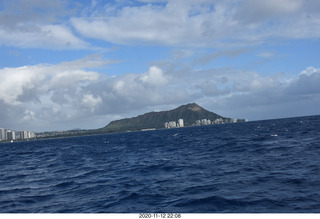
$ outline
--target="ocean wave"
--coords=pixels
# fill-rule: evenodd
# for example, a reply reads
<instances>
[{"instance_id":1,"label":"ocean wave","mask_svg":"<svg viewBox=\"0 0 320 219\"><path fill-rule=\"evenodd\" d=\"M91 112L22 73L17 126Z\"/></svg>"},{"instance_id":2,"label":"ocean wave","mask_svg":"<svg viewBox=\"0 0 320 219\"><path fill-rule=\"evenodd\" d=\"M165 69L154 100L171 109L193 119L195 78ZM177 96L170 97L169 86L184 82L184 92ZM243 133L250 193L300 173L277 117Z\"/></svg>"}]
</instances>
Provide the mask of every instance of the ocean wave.
<instances>
[{"instance_id":1,"label":"ocean wave","mask_svg":"<svg viewBox=\"0 0 320 219\"><path fill-rule=\"evenodd\" d=\"M115 213L160 212L211 213L222 212L233 213L238 212L253 213L257 212L270 213L320 212L320 161L318 157L320 150L320 116L310 118L286 119L188 128L145 132L125 133L74 138L56 139L0 144L0 212L9 213L91 213L110 212Z\"/></svg>"}]
</instances>

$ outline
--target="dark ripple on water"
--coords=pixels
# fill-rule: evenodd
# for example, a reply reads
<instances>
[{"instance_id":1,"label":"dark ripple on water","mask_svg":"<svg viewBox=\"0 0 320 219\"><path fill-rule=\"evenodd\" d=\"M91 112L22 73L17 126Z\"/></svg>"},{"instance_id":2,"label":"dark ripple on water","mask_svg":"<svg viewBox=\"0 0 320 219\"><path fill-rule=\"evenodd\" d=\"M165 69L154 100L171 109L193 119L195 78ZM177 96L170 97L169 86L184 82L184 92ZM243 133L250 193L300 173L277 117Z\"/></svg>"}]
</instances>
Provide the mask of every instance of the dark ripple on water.
<instances>
[{"instance_id":1,"label":"dark ripple on water","mask_svg":"<svg viewBox=\"0 0 320 219\"><path fill-rule=\"evenodd\" d=\"M0 144L0 212L16 213L39 212L187 212L200 212L204 213L223 212L320 212L320 141L319 116L290 119L274 120L235 124L128 133L94 136Z\"/></svg>"}]
</instances>

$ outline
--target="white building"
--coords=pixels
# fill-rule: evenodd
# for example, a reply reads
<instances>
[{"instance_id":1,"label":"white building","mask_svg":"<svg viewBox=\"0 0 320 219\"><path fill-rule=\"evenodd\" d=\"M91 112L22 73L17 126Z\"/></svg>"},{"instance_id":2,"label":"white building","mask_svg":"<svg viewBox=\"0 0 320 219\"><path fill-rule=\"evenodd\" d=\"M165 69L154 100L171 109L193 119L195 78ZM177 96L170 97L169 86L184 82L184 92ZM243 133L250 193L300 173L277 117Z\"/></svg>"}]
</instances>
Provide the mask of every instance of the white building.
<instances>
[{"instance_id":1,"label":"white building","mask_svg":"<svg viewBox=\"0 0 320 219\"><path fill-rule=\"evenodd\" d=\"M35 133L30 131L29 130L28 135L29 140L31 138L35 138Z\"/></svg>"},{"instance_id":2,"label":"white building","mask_svg":"<svg viewBox=\"0 0 320 219\"><path fill-rule=\"evenodd\" d=\"M2 128L0 128L0 140L7 140L7 138L6 129Z\"/></svg>"},{"instance_id":3,"label":"white building","mask_svg":"<svg viewBox=\"0 0 320 219\"><path fill-rule=\"evenodd\" d=\"M201 125L207 125L208 124L207 119L202 119L201 121Z\"/></svg>"},{"instance_id":4,"label":"white building","mask_svg":"<svg viewBox=\"0 0 320 219\"><path fill-rule=\"evenodd\" d=\"M176 121L170 121L169 124L169 128L176 128L177 126Z\"/></svg>"},{"instance_id":5,"label":"white building","mask_svg":"<svg viewBox=\"0 0 320 219\"><path fill-rule=\"evenodd\" d=\"M225 122L220 118L217 119L212 123L217 124L223 124Z\"/></svg>"},{"instance_id":6,"label":"white building","mask_svg":"<svg viewBox=\"0 0 320 219\"><path fill-rule=\"evenodd\" d=\"M177 126L177 125L176 121L172 121L164 123L165 128L176 128Z\"/></svg>"},{"instance_id":7,"label":"white building","mask_svg":"<svg viewBox=\"0 0 320 219\"><path fill-rule=\"evenodd\" d=\"M165 122L164 125L165 128L171 128L184 127L184 120L182 119L177 120L179 121L175 121Z\"/></svg>"},{"instance_id":8,"label":"white building","mask_svg":"<svg viewBox=\"0 0 320 219\"><path fill-rule=\"evenodd\" d=\"M7 140L15 140L16 139L15 135L15 131L8 130L7 133Z\"/></svg>"},{"instance_id":9,"label":"white building","mask_svg":"<svg viewBox=\"0 0 320 219\"><path fill-rule=\"evenodd\" d=\"M28 132L26 131L21 131L20 134L20 138L23 139L28 139Z\"/></svg>"},{"instance_id":10,"label":"white building","mask_svg":"<svg viewBox=\"0 0 320 219\"><path fill-rule=\"evenodd\" d=\"M183 119L179 119L178 122L178 127L184 127L184 120Z\"/></svg>"}]
</instances>

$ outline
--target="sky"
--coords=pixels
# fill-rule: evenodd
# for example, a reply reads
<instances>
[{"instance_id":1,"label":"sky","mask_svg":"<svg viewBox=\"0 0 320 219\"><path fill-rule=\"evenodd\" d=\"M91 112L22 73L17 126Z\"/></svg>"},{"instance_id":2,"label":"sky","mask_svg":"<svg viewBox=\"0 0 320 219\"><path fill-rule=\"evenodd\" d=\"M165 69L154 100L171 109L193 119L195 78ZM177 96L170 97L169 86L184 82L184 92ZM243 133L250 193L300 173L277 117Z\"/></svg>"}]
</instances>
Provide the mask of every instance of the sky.
<instances>
[{"instance_id":1,"label":"sky","mask_svg":"<svg viewBox=\"0 0 320 219\"><path fill-rule=\"evenodd\" d=\"M17 130L44 131L100 128L117 119L132 117L148 112L174 109L182 104L195 103L209 110L226 117L248 119L249 121L312 115L320 115L320 1L316 0L117 0L91 0L66 1L62 0L0 0L0 127Z\"/></svg>"}]
</instances>

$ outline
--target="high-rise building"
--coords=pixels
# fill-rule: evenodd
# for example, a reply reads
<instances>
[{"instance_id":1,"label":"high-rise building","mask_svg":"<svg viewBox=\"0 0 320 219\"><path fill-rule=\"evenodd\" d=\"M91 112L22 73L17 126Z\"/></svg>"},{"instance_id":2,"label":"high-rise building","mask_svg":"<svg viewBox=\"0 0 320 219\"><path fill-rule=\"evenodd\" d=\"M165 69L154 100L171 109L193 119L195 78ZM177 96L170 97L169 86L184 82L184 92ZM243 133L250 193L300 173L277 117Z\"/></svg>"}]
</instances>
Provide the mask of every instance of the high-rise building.
<instances>
[{"instance_id":1,"label":"high-rise building","mask_svg":"<svg viewBox=\"0 0 320 219\"><path fill-rule=\"evenodd\" d=\"M177 125L176 121L172 121L164 123L165 128L176 128L177 126Z\"/></svg>"},{"instance_id":2,"label":"high-rise building","mask_svg":"<svg viewBox=\"0 0 320 219\"><path fill-rule=\"evenodd\" d=\"M177 127L176 122L177 121L170 121L169 123L169 127L172 128L176 128Z\"/></svg>"},{"instance_id":3,"label":"high-rise building","mask_svg":"<svg viewBox=\"0 0 320 219\"><path fill-rule=\"evenodd\" d=\"M178 126L180 127L184 127L184 120L183 119L179 119L178 122Z\"/></svg>"},{"instance_id":4,"label":"high-rise building","mask_svg":"<svg viewBox=\"0 0 320 219\"><path fill-rule=\"evenodd\" d=\"M28 132L26 131L21 131L20 134L20 138L23 139L28 139L29 137L28 136Z\"/></svg>"},{"instance_id":5,"label":"high-rise building","mask_svg":"<svg viewBox=\"0 0 320 219\"><path fill-rule=\"evenodd\" d=\"M16 139L15 135L15 131L8 130L7 133L7 140L15 140Z\"/></svg>"},{"instance_id":6,"label":"high-rise building","mask_svg":"<svg viewBox=\"0 0 320 219\"><path fill-rule=\"evenodd\" d=\"M2 128L0 128L0 140L7 140L7 138L6 129Z\"/></svg>"},{"instance_id":7,"label":"high-rise building","mask_svg":"<svg viewBox=\"0 0 320 219\"><path fill-rule=\"evenodd\" d=\"M31 138L35 138L35 133L30 131L29 130L28 135L29 140Z\"/></svg>"}]
</instances>

